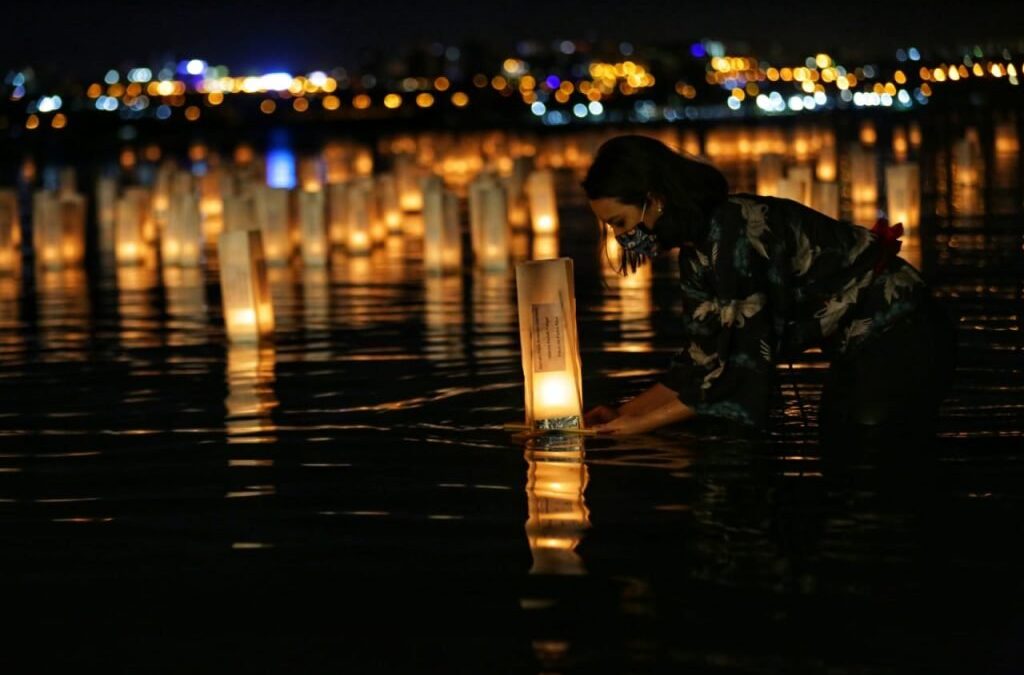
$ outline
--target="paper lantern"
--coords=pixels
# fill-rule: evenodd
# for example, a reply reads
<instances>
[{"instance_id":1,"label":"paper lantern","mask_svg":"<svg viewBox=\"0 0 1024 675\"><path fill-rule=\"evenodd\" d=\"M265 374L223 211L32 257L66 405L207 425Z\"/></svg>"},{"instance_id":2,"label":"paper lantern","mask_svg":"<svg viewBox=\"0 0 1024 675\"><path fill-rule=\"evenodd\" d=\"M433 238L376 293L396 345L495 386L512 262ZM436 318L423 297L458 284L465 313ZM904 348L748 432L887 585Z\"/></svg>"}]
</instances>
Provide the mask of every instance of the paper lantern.
<instances>
[{"instance_id":1,"label":"paper lantern","mask_svg":"<svg viewBox=\"0 0 1024 675\"><path fill-rule=\"evenodd\" d=\"M327 227L328 239L331 245L342 246L347 243L348 223L348 192L349 186L345 183L329 183L326 191L327 207Z\"/></svg>"},{"instance_id":2,"label":"paper lantern","mask_svg":"<svg viewBox=\"0 0 1024 675\"><path fill-rule=\"evenodd\" d=\"M810 207L834 219L839 219L840 215L840 192L838 183L814 181L812 185Z\"/></svg>"},{"instance_id":3,"label":"paper lantern","mask_svg":"<svg viewBox=\"0 0 1024 675\"><path fill-rule=\"evenodd\" d=\"M285 188L274 188L262 186L255 193L256 215L262 237L263 252L266 257L266 263L273 266L286 265L291 255L293 242L290 230L289 190Z\"/></svg>"},{"instance_id":4,"label":"paper lantern","mask_svg":"<svg viewBox=\"0 0 1024 675\"><path fill-rule=\"evenodd\" d=\"M892 134L892 145L894 158L899 162L904 162L907 158L909 150L909 142L907 132L904 127L898 126L893 129Z\"/></svg>"},{"instance_id":5,"label":"paper lantern","mask_svg":"<svg viewBox=\"0 0 1024 675\"><path fill-rule=\"evenodd\" d=\"M889 164L885 169L887 213L890 224L903 223L904 231L909 235L916 232L920 222L920 177L919 168L916 163Z\"/></svg>"},{"instance_id":6,"label":"paper lantern","mask_svg":"<svg viewBox=\"0 0 1024 675\"><path fill-rule=\"evenodd\" d=\"M974 187L982 185L982 176L984 172L982 152L977 130L970 127L966 132L964 138L956 140L953 144L952 152L953 174L953 181L955 185L966 187Z\"/></svg>"},{"instance_id":7,"label":"paper lantern","mask_svg":"<svg viewBox=\"0 0 1024 675\"><path fill-rule=\"evenodd\" d=\"M764 154L758 159L757 174L757 194L771 197L778 196L779 182L784 178L784 159L781 155L775 154Z\"/></svg>"},{"instance_id":8,"label":"paper lantern","mask_svg":"<svg viewBox=\"0 0 1024 675\"><path fill-rule=\"evenodd\" d=\"M873 147L877 141L877 133L874 124L871 120L863 120L861 124L859 135L860 142L864 147Z\"/></svg>"},{"instance_id":9,"label":"paper lantern","mask_svg":"<svg viewBox=\"0 0 1024 675\"><path fill-rule=\"evenodd\" d=\"M4 189L0 191L0 274L12 274L17 270L17 266L20 259L19 243L20 239L20 228L18 214L16 193L12 190Z\"/></svg>"},{"instance_id":10,"label":"paper lantern","mask_svg":"<svg viewBox=\"0 0 1024 675\"><path fill-rule=\"evenodd\" d=\"M470 183L468 194L468 203L470 240L475 261L483 258L482 245L484 235L482 231L483 223L483 201L485 193L497 186L497 180L491 174L482 174Z\"/></svg>"},{"instance_id":11,"label":"paper lantern","mask_svg":"<svg viewBox=\"0 0 1024 675\"><path fill-rule=\"evenodd\" d=\"M145 206L141 198L143 194L137 191L127 191L125 195L118 200L117 207L115 229L115 247L116 259L119 265L131 265L140 264L145 259L149 247L144 235Z\"/></svg>"},{"instance_id":12,"label":"paper lantern","mask_svg":"<svg viewBox=\"0 0 1024 675\"><path fill-rule=\"evenodd\" d=\"M589 480L588 468L584 460L584 438L572 435L547 435L529 440L524 456L528 466L526 485L528 516L525 529L533 561L529 574L579 575L587 573L582 560L576 550L590 525L590 513L585 500L585 493Z\"/></svg>"},{"instance_id":13,"label":"paper lantern","mask_svg":"<svg viewBox=\"0 0 1024 675\"><path fill-rule=\"evenodd\" d=\"M300 249L304 265L321 267L327 264L328 246L325 219L325 194L321 191L301 191L299 197Z\"/></svg>"},{"instance_id":14,"label":"paper lantern","mask_svg":"<svg viewBox=\"0 0 1024 675\"><path fill-rule=\"evenodd\" d=\"M224 231L234 232L238 231L259 230L260 224L256 214L256 205L253 196L247 195L234 195L225 197L223 201L223 213Z\"/></svg>"},{"instance_id":15,"label":"paper lantern","mask_svg":"<svg viewBox=\"0 0 1024 675\"><path fill-rule=\"evenodd\" d=\"M797 166L788 169L786 177L780 180L778 184L778 197L796 201L807 206L811 206L811 194L812 174L810 166Z\"/></svg>"},{"instance_id":16,"label":"paper lantern","mask_svg":"<svg viewBox=\"0 0 1024 675\"><path fill-rule=\"evenodd\" d=\"M395 158L395 171L401 208L405 212L421 212L423 207L423 197L420 185L421 171L415 163L415 156L404 154Z\"/></svg>"},{"instance_id":17,"label":"paper lantern","mask_svg":"<svg viewBox=\"0 0 1024 675\"><path fill-rule=\"evenodd\" d=\"M32 224L33 240L33 246L37 262L45 268L54 269L62 267L64 263L62 253L63 227L61 219L59 203L55 194L49 191L41 190L33 194Z\"/></svg>"},{"instance_id":18,"label":"paper lantern","mask_svg":"<svg viewBox=\"0 0 1024 675\"><path fill-rule=\"evenodd\" d=\"M323 175L324 171L320 158L316 157L304 157L300 159L299 167L298 186L301 190L308 192L317 192L321 190L323 185Z\"/></svg>"},{"instance_id":19,"label":"paper lantern","mask_svg":"<svg viewBox=\"0 0 1024 675\"><path fill-rule=\"evenodd\" d=\"M997 123L995 129L995 152L997 156L1015 155L1019 153L1020 147L1019 139L1015 122L1011 120Z\"/></svg>"},{"instance_id":20,"label":"paper lantern","mask_svg":"<svg viewBox=\"0 0 1024 675\"><path fill-rule=\"evenodd\" d=\"M437 176L425 182L424 197L424 211L423 262L425 270L430 273L439 273L458 270L462 261L461 233L459 226L457 197L443 188L442 180Z\"/></svg>"},{"instance_id":21,"label":"paper lantern","mask_svg":"<svg viewBox=\"0 0 1024 675\"><path fill-rule=\"evenodd\" d=\"M115 229L118 192L118 183L117 178L110 176L101 176L96 182L96 216L98 228L98 248L104 252L113 252L115 248Z\"/></svg>"},{"instance_id":22,"label":"paper lantern","mask_svg":"<svg viewBox=\"0 0 1024 675\"><path fill-rule=\"evenodd\" d=\"M540 170L532 172L527 180L525 190L528 198L531 223L534 232L540 234L550 234L558 231L559 223L554 181L554 174L549 170Z\"/></svg>"},{"instance_id":23,"label":"paper lantern","mask_svg":"<svg viewBox=\"0 0 1024 675\"><path fill-rule=\"evenodd\" d=\"M372 176L374 167L374 162L372 153L366 149L360 149L357 153L353 162L354 171L357 176L366 177Z\"/></svg>"},{"instance_id":24,"label":"paper lantern","mask_svg":"<svg viewBox=\"0 0 1024 675\"><path fill-rule=\"evenodd\" d=\"M348 210L346 248L347 252L352 255L368 255L372 248L371 223L371 213L370 209L371 195L362 184L353 183L348 186L347 199Z\"/></svg>"},{"instance_id":25,"label":"paper lantern","mask_svg":"<svg viewBox=\"0 0 1024 675\"><path fill-rule=\"evenodd\" d=\"M522 359L525 381L526 425L532 429L582 429L582 378L576 322L576 311L572 260L568 258L557 259L522 263L516 269L518 308Z\"/></svg>"},{"instance_id":26,"label":"paper lantern","mask_svg":"<svg viewBox=\"0 0 1024 675\"><path fill-rule=\"evenodd\" d=\"M376 183L376 193L378 200L379 217L382 220L388 234L397 235L402 233L402 212L396 178L393 174L385 174L378 177Z\"/></svg>"},{"instance_id":27,"label":"paper lantern","mask_svg":"<svg viewBox=\"0 0 1024 675\"><path fill-rule=\"evenodd\" d=\"M835 181L837 177L837 163L836 150L834 145L830 143L823 146L819 152L815 169L815 176L818 180L826 183L830 183Z\"/></svg>"},{"instance_id":28,"label":"paper lantern","mask_svg":"<svg viewBox=\"0 0 1024 675\"><path fill-rule=\"evenodd\" d=\"M262 245L262 233L255 231L224 232L219 239L218 255L220 264L220 278L224 321L228 337L233 342L255 342L272 334L274 329L274 315Z\"/></svg>"},{"instance_id":29,"label":"paper lantern","mask_svg":"<svg viewBox=\"0 0 1024 675\"><path fill-rule=\"evenodd\" d=\"M202 253L203 241L201 226L201 217L198 198L194 193L176 194L168 211L168 221L161 240L161 256L163 264L191 267L199 265Z\"/></svg>"},{"instance_id":30,"label":"paper lantern","mask_svg":"<svg viewBox=\"0 0 1024 675\"><path fill-rule=\"evenodd\" d=\"M77 194L77 173L75 167L62 167L58 174L58 198L63 199Z\"/></svg>"},{"instance_id":31,"label":"paper lantern","mask_svg":"<svg viewBox=\"0 0 1024 675\"><path fill-rule=\"evenodd\" d=\"M509 258L509 228L505 191L499 184L495 183L483 191L480 197L480 244L476 259L483 268L492 271L501 271L507 269Z\"/></svg>"},{"instance_id":32,"label":"paper lantern","mask_svg":"<svg viewBox=\"0 0 1024 675\"><path fill-rule=\"evenodd\" d=\"M856 204L870 204L878 201L877 187L876 157L873 152L867 151L856 145L850 147L850 177L852 201Z\"/></svg>"}]
</instances>

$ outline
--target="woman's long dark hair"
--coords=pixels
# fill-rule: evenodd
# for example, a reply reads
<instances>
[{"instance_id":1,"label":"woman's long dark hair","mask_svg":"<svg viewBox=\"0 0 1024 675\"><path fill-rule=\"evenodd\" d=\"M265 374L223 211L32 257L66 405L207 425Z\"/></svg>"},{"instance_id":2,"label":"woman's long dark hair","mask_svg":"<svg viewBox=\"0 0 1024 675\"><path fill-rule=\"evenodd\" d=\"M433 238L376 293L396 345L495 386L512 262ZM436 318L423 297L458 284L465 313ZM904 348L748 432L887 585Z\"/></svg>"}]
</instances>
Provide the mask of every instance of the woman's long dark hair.
<instances>
[{"instance_id":1,"label":"woman's long dark hair","mask_svg":"<svg viewBox=\"0 0 1024 675\"><path fill-rule=\"evenodd\" d=\"M656 233L665 246L673 247L702 238L712 213L728 197L729 185L721 172L709 163L678 153L656 139L638 135L623 135L611 139L602 144L581 185L589 199L614 198L625 204L641 207L651 193L664 198L665 215L672 224L672 228L659 228ZM629 267L636 268L637 260L626 260L625 255L618 271L624 275ZM605 242L606 229L602 223L602 248Z\"/></svg>"}]
</instances>

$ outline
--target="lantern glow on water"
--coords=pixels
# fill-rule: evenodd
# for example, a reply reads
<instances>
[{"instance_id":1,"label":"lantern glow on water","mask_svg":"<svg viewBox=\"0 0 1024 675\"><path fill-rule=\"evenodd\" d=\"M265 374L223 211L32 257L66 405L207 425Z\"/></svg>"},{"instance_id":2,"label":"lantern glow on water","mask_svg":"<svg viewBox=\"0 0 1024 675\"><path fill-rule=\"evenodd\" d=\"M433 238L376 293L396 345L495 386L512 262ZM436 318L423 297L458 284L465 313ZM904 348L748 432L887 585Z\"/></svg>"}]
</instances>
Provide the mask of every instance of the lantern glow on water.
<instances>
[{"instance_id":1,"label":"lantern glow on water","mask_svg":"<svg viewBox=\"0 0 1024 675\"><path fill-rule=\"evenodd\" d=\"M560 259L521 263L516 269L519 323L525 386L526 425L532 429L582 429L582 381L577 332L572 259Z\"/></svg>"},{"instance_id":2,"label":"lantern glow on water","mask_svg":"<svg viewBox=\"0 0 1024 675\"><path fill-rule=\"evenodd\" d=\"M577 575L586 573L582 560L576 550L590 525L589 512L584 497L589 478L587 466L584 460L583 439L575 435L529 439L525 455L528 467L526 485L528 508L528 518L525 529L533 560L529 574Z\"/></svg>"},{"instance_id":3,"label":"lantern glow on water","mask_svg":"<svg viewBox=\"0 0 1024 675\"><path fill-rule=\"evenodd\" d=\"M274 316L261 240L261 233L256 231L224 232L219 239L218 253L220 264L220 278L225 326L229 339L233 342L255 342L272 334L274 329Z\"/></svg>"}]
</instances>

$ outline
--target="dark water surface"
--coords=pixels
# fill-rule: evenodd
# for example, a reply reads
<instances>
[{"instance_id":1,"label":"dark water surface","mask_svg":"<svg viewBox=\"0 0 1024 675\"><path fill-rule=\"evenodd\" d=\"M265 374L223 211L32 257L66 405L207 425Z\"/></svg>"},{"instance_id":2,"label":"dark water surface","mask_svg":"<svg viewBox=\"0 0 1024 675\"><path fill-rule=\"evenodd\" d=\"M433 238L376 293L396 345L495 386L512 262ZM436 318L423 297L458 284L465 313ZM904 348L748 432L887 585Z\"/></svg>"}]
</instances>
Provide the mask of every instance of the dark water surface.
<instances>
[{"instance_id":1,"label":"dark water surface","mask_svg":"<svg viewBox=\"0 0 1024 675\"><path fill-rule=\"evenodd\" d=\"M825 366L813 353L781 374L780 424L770 439L755 443L689 427L631 439L524 441L501 429L521 417L523 397L512 274L424 278L414 245L398 241L368 259L337 258L329 271L272 270L278 329L273 345L226 348L215 274L105 268L0 280L0 510L4 587L21 601L7 613L32 632L89 635L89 639L55 639L47 656L72 666L94 659L129 672L178 672L221 662L233 670L349 665L352 672L688 672L795 673L1020 672L1024 647L1024 589L1020 548L1024 510L1024 382L1022 222L1017 208L999 215L929 219L919 251L937 295L959 318L960 365L936 438L920 449L873 448L832 457L818 445L815 412ZM587 403L613 401L644 389L677 347L675 271L663 260L645 281L623 282L602 272L582 208L563 212L562 253L575 257ZM369 647L362 634L393 641L393 647Z\"/></svg>"}]
</instances>

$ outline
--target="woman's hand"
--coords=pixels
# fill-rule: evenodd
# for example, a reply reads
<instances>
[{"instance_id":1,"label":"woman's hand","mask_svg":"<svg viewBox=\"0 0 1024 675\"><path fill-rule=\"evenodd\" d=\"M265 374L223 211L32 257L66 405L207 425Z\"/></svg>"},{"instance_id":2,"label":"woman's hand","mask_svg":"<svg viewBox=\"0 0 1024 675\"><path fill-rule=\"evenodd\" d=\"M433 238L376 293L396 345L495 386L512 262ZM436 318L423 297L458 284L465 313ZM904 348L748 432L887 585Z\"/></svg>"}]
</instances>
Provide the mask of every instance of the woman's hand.
<instances>
[{"instance_id":1,"label":"woman's hand","mask_svg":"<svg viewBox=\"0 0 1024 675\"><path fill-rule=\"evenodd\" d=\"M588 428L597 425L608 423L620 417L620 413L614 408L604 405L600 405L585 413L584 418L584 425Z\"/></svg>"},{"instance_id":2,"label":"woman's hand","mask_svg":"<svg viewBox=\"0 0 1024 675\"><path fill-rule=\"evenodd\" d=\"M640 434L649 432L660 427L679 422L694 416L694 411L676 398L673 398L665 403L647 412L639 414L627 414L619 415L608 422L597 424L592 428L599 433L623 435Z\"/></svg>"}]
</instances>

